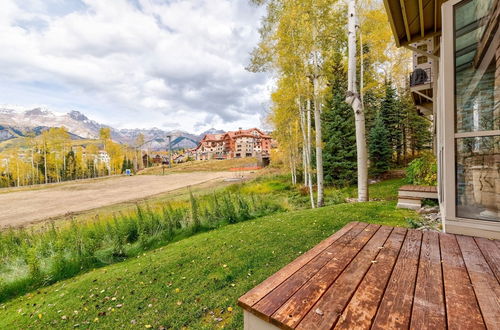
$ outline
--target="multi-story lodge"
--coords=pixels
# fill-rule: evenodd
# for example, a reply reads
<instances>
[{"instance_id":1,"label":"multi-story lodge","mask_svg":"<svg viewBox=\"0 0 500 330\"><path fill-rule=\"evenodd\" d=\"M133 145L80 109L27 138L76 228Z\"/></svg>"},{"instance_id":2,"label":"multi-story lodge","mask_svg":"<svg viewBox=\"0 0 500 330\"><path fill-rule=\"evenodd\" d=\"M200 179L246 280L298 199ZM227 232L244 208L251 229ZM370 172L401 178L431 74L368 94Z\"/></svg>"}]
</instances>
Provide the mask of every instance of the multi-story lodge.
<instances>
[{"instance_id":1,"label":"multi-story lodge","mask_svg":"<svg viewBox=\"0 0 500 330\"><path fill-rule=\"evenodd\" d=\"M272 138L267 134L256 128L246 130L240 129L236 131L231 131L224 134L206 134L196 149L196 160L222 159L240 158L251 157L256 157L260 155L269 155L271 148L271 144Z\"/></svg>"}]
</instances>

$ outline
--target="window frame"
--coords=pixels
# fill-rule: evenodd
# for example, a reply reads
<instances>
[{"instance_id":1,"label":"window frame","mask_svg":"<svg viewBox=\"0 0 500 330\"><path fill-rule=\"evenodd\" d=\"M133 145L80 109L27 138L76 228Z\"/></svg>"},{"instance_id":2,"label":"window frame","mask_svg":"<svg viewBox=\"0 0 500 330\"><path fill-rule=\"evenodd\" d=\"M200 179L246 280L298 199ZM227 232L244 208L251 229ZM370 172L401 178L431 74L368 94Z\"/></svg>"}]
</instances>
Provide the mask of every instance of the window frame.
<instances>
[{"instance_id":1,"label":"window frame","mask_svg":"<svg viewBox=\"0 0 500 330\"><path fill-rule=\"evenodd\" d=\"M440 158L440 185L442 185L442 194L441 198L444 223L444 230L446 231L447 224L459 225L469 229L462 231L468 233L473 232L472 228L482 230L499 232L499 228L500 222L495 221L471 218L463 218L457 216L457 188L456 190L457 176L456 168L457 162L457 139L468 137L500 136L500 130L496 130L469 132L462 132L458 133L456 130L456 105L455 66L455 8L473 0L449 0L442 5L442 30L440 67L441 71L440 78L442 91L441 95L442 99L439 102L442 114L439 118L441 122L440 126L442 130L440 136L441 142L439 160ZM481 66L487 66L495 56L495 41L492 40L481 62Z\"/></svg>"}]
</instances>

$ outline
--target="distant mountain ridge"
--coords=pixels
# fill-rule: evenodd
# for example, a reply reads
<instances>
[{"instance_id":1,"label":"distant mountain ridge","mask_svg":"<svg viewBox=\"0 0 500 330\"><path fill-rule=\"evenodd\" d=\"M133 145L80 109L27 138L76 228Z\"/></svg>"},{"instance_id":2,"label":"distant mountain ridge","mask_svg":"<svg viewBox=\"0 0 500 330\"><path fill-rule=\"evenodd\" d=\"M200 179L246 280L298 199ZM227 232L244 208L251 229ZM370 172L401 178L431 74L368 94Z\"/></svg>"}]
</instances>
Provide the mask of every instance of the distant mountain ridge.
<instances>
[{"instance_id":1,"label":"distant mountain ridge","mask_svg":"<svg viewBox=\"0 0 500 330\"><path fill-rule=\"evenodd\" d=\"M173 149L196 147L200 140L207 134L224 133L224 131L213 128L198 135L178 130L168 131L157 128L145 129L118 129L102 124L90 119L82 113L76 110L65 114L53 112L39 107L27 110L20 110L8 108L0 108L0 142L7 140L25 136L30 133L37 135L46 130L52 127L63 127L67 128L73 139L98 139L100 128L109 127L111 130L111 136L114 141L123 144L134 145L138 135L142 133L145 138L145 143L143 147L152 150L166 150L168 147L168 140L167 136L171 136L172 144Z\"/></svg>"}]
</instances>

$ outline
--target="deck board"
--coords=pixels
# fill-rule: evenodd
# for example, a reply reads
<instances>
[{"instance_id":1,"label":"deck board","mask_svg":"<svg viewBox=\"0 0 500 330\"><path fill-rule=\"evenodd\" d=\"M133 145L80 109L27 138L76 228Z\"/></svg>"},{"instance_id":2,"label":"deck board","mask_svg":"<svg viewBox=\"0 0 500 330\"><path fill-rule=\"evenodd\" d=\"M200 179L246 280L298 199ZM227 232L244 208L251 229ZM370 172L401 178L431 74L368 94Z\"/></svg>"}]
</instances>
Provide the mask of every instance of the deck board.
<instances>
[{"instance_id":1,"label":"deck board","mask_svg":"<svg viewBox=\"0 0 500 330\"><path fill-rule=\"evenodd\" d=\"M446 328L446 322L443 287L439 241L439 235L435 232L424 232L423 235L420 256L413 306L410 329L442 329Z\"/></svg>"},{"instance_id":2,"label":"deck board","mask_svg":"<svg viewBox=\"0 0 500 330\"><path fill-rule=\"evenodd\" d=\"M238 304L247 311L276 326L286 329L368 329L372 328L419 329L462 328L467 329L500 328L500 246L498 241L433 232L423 232L411 229L356 223L349 224L304 254L240 298Z\"/></svg>"},{"instance_id":3,"label":"deck board","mask_svg":"<svg viewBox=\"0 0 500 330\"><path fill-rule=\"evenodd\" d=\"M462 253L465 264L480 307L485 324L490 329L500 329L500 313L497 312L500 310L500 288L497 280L472 237L458 236L457 240Z\"/></svg>"},{"instance_id":4,"label":"deck board","mask_svg":"<svg viewBox=\"0 0 500 330\"><path fill-rule=\"evenodd\" d=\"M336 322L367 271L380 251L379 247L383 246L392 231L390 227L382 227L365 246L351 263L310 310L299 314L307 314L300 324L296 329L330 329ZM291 327L296 327L297 322L286 324Z\"/></svg>"},{"instance_id":5,"label":"deck board","mask_svg":"<svg viewBox=\"0 0 500 330\"><path fill-rule=\"evenodd\" d=\"M380 226L371 225L365 232L364 239L359 241L343 250L344 253L339 254L327 264L314 276L295 294L284 304L280 308L273 316L279 323L283 323L290 327L294 328L311 308L318 300L336 279L339 275L348 265L352 265L352 260L361 251L372 248L373 241L377 242L381 240L385 241L386 237L385 234L387 230L380 231ZM379 245L384 243L380 241Z\"/></svg>"},{"instance_id":6,"label":"deck board","mask_svg":"<svg viewBox=\"0 0 500 330\"><path fill-rule=\"evenodd\" d=\"M476 243L480 249L490 268L495 275L498 281L500 281L500 249L497 248L497 246L493 240L489 240L484 238L479 238L475 238Z\"/></svg>"},{"instance_id":7,"label":"deck board","mask_svg":"<svg viewBox=\"0 0 500 330\"><path fill-rule=\"evenodd\" d=\"M404 242L397 260L387 287L381 302L376 316L372 325L372 329L383 329L408 328L410 321L414 290L421 245L422 233L418 231L410 231L407 236Z\"/></svg>"},{"instance_id":8,"label":"deck board","mask_svg":"<svg viewBox=\"0 0 500 330\"><path fill-rule=\"evenodd\" d=\"M372 321L377 311L378 306L382 298L385 288L390 277L401 247L406 235L407 230L403 228L394 228L389 238L386 242L372 265L360 284L354 295L340 317L334 329L370 329Z\"/></svg>"},{"instance_id":9,"label":"deck board","mask_svg":"<svg viewBox=\"0 0 500 330\"><path fill-rule=\"evenodd\" d=\"M484 329L485 327L475 294L466 269L455 235L447 234L440 234L440 244L443 262L442 268L443 273L446 308L448 328L453 329L457 328L472 329Z\"/></svg>"}]
</instances>

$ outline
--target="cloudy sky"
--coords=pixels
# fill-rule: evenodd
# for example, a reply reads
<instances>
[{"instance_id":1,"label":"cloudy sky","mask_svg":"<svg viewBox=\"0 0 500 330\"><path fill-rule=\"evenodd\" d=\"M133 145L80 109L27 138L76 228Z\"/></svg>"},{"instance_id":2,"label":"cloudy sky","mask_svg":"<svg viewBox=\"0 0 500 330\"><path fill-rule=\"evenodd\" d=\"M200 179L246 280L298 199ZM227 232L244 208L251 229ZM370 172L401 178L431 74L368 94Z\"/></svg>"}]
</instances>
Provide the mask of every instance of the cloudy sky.
<instances>
[{"instance_id":1,"label":"cloudy sky","mask_svg":"<svg viewBox=\"0 0 500 330\"><path fill-rule=\"evenodd\" d=\"M12 104L22 106L44 106L60 112L79 110L93 119L120 128L140 128L157 127L165 129L181 129L197 132L210 128L233 129L240 127L262 126L262 119L268 105L271 85L269 77L265 74L248 73L244 68L248 63L250 50L258 43L258 28L263 9L249 5L246 0L0 0L0 104Z\"/></svg>"}]
</instances>

